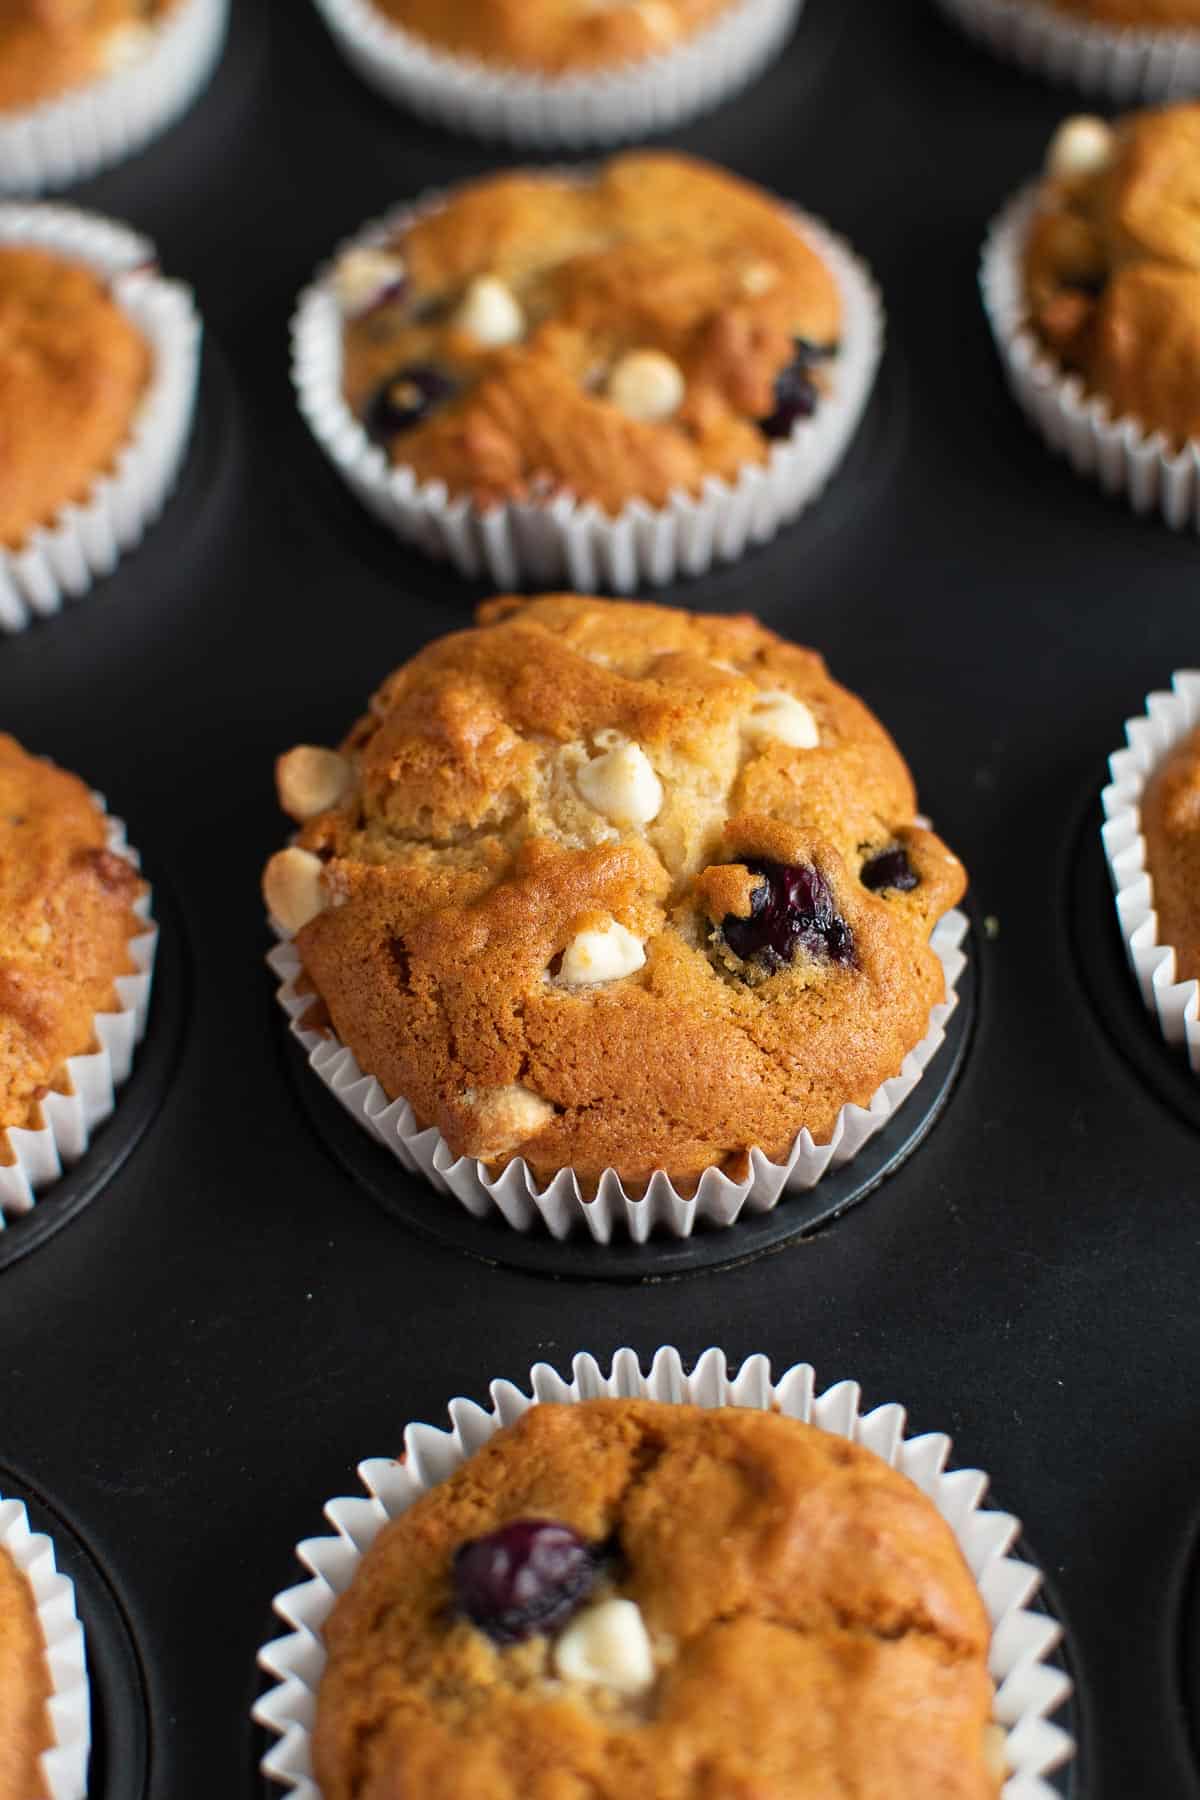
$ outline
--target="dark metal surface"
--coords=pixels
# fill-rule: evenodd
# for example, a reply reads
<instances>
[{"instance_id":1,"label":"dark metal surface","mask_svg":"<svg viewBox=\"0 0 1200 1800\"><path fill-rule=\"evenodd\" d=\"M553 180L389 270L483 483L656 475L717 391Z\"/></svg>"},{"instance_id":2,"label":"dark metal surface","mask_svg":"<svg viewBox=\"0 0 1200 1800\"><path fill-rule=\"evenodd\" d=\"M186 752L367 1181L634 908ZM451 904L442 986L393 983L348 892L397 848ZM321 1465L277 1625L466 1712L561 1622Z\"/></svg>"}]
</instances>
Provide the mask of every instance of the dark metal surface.
<instances>
[{"instance_id":1,"label":"dark metal surface","mask_svg":"<svg viewBox=\"0 0 1200 1800\"><path fill-rule=\"evenodd\" d=\"M394 1452L403 1424L543 1359L670 1343L814 1362L821 1382L857 1377L869 1402L905 1401L914 1429L949 1429L960 1461L987 1468L1043 1555L1071 1633L1086 1800L1200 1794L1181 1701L1179 1597L1200 1504L1198 1131L1112 1039L1140 1016L1115 1025L1090 994L1115 969L1092 929L1112 908L1106 875L1076 826L1143 694L1200 655L1197 545L1103 497L1044 452L1005 394L975 292L976 258L989 214L1032 170L1069 98L985 57L919 0L812 0L796 39L764 81L673 140L749 174L825 217L869 258L887 296L891 347L869 439L814 515L745 562L669 595L693 607L746 608L827 655L835 673L877 709L910 758L927 808L972 872L976 910L1000 926L979 948L981 1002L972 1053L938 1127L869 1202L803 1243L740 1266L660 1285L564 1282L479 1262L395 1225L318 1145L285 1072L256 881L284 827L272 796L271 759L295 740L335 741L384 672L437 631L465 623L476 590L391 543L341 495L294 413L287 376L286 322L295 293L338 238L394 201L495 165L491 151L395 114L342 67L309 4L239 0L233 40L212 92L168 139L70 197L128 219L156 238L166 268L195 284L213 342L218 432L206 483L90 601L0 646L0 721L101 788L178 899L195 974L179 1067L158 1115L102 1196L51 1242L0 1274L0 1453L74 1522L112 1582L143 1655L153 1746L149 1800L204 1800L250 1792L253 1661L270 1595L295 1576L292 1547L365 1455Z\"/></svg>"}]
</instances>

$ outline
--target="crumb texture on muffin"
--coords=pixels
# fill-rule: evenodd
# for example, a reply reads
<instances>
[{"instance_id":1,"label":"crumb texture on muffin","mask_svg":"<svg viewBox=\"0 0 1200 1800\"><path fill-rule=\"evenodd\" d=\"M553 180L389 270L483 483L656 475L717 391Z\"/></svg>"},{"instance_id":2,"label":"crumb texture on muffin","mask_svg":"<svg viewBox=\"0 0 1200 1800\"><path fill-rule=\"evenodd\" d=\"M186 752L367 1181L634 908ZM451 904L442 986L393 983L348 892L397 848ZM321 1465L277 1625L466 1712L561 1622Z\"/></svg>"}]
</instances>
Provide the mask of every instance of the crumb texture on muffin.
<instances>
[{"instance_id":1,"label":"crumb texture on muffin","mask_svg":"<svg viewBox=\"0 0 1200 1800\"><path fill-rule=\"evenodd\" d=\"M1182 104L1128 115L1113 126L1088 117L1066 120L1051 143L1045 179L1025 252L1026 289L1032 326L1050 351L1109 404L1113 417L1134 417L1149 432L1162 432L1174 448L1200 435L1200 104Z\"/></svg>"},{"instance_id":2,"label":"crumb texture on muffin","mask_svg":"<svg viewBox=\"0 0 1200 1800\"><path fill-rule=\"evenodd\" d=\"M9 1127L40 1128L40 1102L53 1087L65 1091L67 1059L94 1050L94 1014L118 1009L115 978L134 969L127 942L144 928L132 906L145 887L130 863L107 848L106 822L83 783L74 776L24 752L11 737L0 735L0 1161L13 1160L3 1132Z\"/></svg>"},{"instance_id":3,"label":"crumb texture on muffin","mask_svg":"<svg viewBox=\"0 0 1200 1800\"><path fill-rule=\"evenodd\" d=\"M632 1401L535 1406L380 1533L329 1619L313 1743L315 1772L325 1800L391 1800L404 1793L435 1800L775 1800L994 1800L1000 1788L986 1751L991 1703L986 1612L950 1529L918 1489L867 1450L778 1414ZM464 1545L520 1519L557 1521L597 1549L602 1604L617 1598L635 1607L650 1654L649 1680L614 1682L606 1664L562 1655L562 1626L505 1645L456 1610L456 1561ZM627 1632L617 1658L630 1669Z\"/></svg>"},{"instance_id":4,"label":"crumb texture on muffin","mask_svg":"<svg viewBox=\"0 0 1200 1800\"><path fill-rule=\"evenodd\" d=\"M19 549L37 526L49 525L66 504L85 501L94 482L108 471L131 434L136 412L150 376L151 354L145 339L111 295L103 280L83 266L36 247L0 243L0 548Z\"/></svg>"},{"instance_id":5,"label":"crumb texture on muffin","mask_svg":"<svg viewBox=\"0 0 1200 1800\"><path fill-rule=\"evenodd\" d=\"M520 1153L541 1179L569 1165L587 1182L611 1166L636 1183L659 1167L684 1184L714 1164L742 1174L752 1145L780 1159L803 1126L824 1142L847 1101L864 1104L924 1035L945 983L928 934L964 889L964 870L937 837L916 822L912 778L889 736L864 706L830 678L819 655L787 643L750 618L695 615L658 606L557 595L487 602L477 627L433 642L386 681L342 747L337 803L313 814L308 757L280 759L280 801L301 827L295 844L267 864L267 905L295 939L324 1018L392 1097L402 1096L460 1152L498 1165Z\"/></svg>"},{"instance_id":6,"label":"crumb texture on muffin","mask_svg":"<svg viewBox=\"0 0 1200 1800\"><path fill-rule=\"evenodd\" d=\"M120 70L149 49L154 29L181 0L0 0L0 114L26 109Z\"/></svg>"},{"instance_id":7,"label":"crumb texture on muffin","mask_svg":"<svg viewBox=\"0 0 1200 1800\"><path fill-rule=\"evenodd\" d=\"M658 55L687 40L732 4L734 0L371 0L387 18L440 49L470 61L554 76L609 69Z\"/></svg>"},{"instance_id":8,"label":"crumb texture on muffin","mask_svg":"<svg viewBox=\"0 0 1200 1800\"><path fill-rule=\"evenodd\" d=\"M836 280L781 203L730 174L679 155L636 153L611 159L592 178L530 171L507 172L462 187L379 250L350 249L334 269L333 284L344 308L344 392L347 403L394 462L483 505L566 494L613 512L635 497L661 506L674 491L697 492L708 475L734 480L745 466L766 462L773 441L822 404L842 324Z\"/></svg>"},{"instance_id":9,"label":"crumb texture on muffin","mask_svg":"<svg viewBox=\"0 0 1200 1800\"><path fill-rule=\"evenodd\" d=\"M48 1710L50 1684L42 1632L30 1583L7 1552L0 1546L0 1760L0 1800L44 1800L47 1791L41 1775L40 1756L52 1743Z\"/></svg>"},{"instance_id":10,"label":"crumb texture on muffin","mask_svg":"<svg viewBox=\"0 0 1200 1800\"><path fill-rule=\"evenodd\" d=\"M1146 864L1152 880L1158 942L1176 950L1176 980L1187 981L1200 977L1200 727L1179 742L1147 782L1142 804L1142 828L1146 845Z\"/></svg>"}]
</instances>

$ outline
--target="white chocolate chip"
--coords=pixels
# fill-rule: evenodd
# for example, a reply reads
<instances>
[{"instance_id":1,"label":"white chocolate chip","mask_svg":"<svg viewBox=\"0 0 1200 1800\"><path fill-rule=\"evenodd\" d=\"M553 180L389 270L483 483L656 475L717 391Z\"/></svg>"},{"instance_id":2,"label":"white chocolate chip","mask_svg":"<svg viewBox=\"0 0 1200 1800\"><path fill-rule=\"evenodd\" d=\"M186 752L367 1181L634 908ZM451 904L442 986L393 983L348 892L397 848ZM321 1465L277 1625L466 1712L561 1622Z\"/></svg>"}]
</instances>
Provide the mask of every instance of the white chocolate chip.
<instances>
[{"instance_id":1,"label":"white chocolate chip","mask_svg":"<svg viewBox=\"0 0 1200 1800\"><path fill-rule=\"evenodd\" d=\"M275 854L267 864L263 880L263 893L269 911L287 933L294 935L320 913L327 903L322 879L323 864L315 854L297 847L290 847Z\"/></svg>"},{"instance_id":2,"label":"white chocolate chip","mask_svg":"<svg viewBox=\"0 0 1200 1800\"><path fill-rule=\"evenodd\" d=\"M1007 1735L1003 1728L990 1721L984 1732L984 1760L989 1772L996 1781L1003 1781L1009 1773L1007 1753Z\"/></svg>"},{"instance_id":3,"label":"white chocolate chip","mask_svg":"<svg viewBox=\"0 0 1200 1800\"><path fill-rule=\"evenodd\" d=\"M470 1154L485 1162L497 1159L542 1130L554 1116L554 1108L550 1103L519 1083L480 1092L469 1090L462 1097L473 1112Z\"/></svg>"},{"instance_id":4,"label":"white chocolate chip","mask_svg":"<svg viewBox=\"0 0 1200 1800\"><path fill-rule=\"evenodd\" d=\"M1054 133L1047 151L1045 164L1048 174L1059 179L1074 180L1102 172L1112 161L1115 149L1115 135L1111 126L1101 118L1089 115L1080 115L1066 119Z\"/></svg>"},{"instance_id":5,"label":"white chocolate chip","mask_svg":"<svg viewBox=\"0 0 1200 1800\"><path fill-rule=\"evenodd\" d=\"M400 257L378 248L362 247L346 251L337 261L332 275L332 288L340 309L345 316L352 317L365 313L389 290L402 284L405 278L405 265Z\"/></svg>"},{"instance_id":6,"label":"white chocolate chip","mask_svg":"<svg viewBox=\"0 0 1200 1800\"><path fill-rule=\"evenodd\" d=\"M297 822L304 822L338 804L348 788L351 778L351 770L345 759L335 752L314 746L298 746L278 759L276 766L276 785L281 808Z\"/></svg>"},{"instance_id":7,"label":"white chocolate chip","mask_svg":"<svg viewBox=\"0 0 1200 1800\"><path fill-rule=\"evenodd\" d=\"M618 979L643 967L646 960L642 940L614 919L604 928L584 930L576 935L563 953L559 978L564 985L571 987L603 983Z\"/></svg>"},{"instance_id":8,"label":"white chocolate chip","mask_svg":"<svg viewBox=\"0 0 1200 1800\"><path fill-rule=\"evenodd\" d=\"M797 748L815 749L820 743L819 729L811 711L804 703L784 691L766 690L760 692L743 724L743 731L754 743L772 739Z\"/></svg>"},{"instance_id":9,"label":"white chocolate chip","mask_svg":"<svg viewBox=\"0 0 1200 1800\"><path fill-rule=\"evenodd\" d=\"M652 1688L655 1677L653 1650L639 1607L632 1600L613 1597L586 1606L563 1631L554 1648L555 1671L562 1679L602 1686L628 1697L638 1697Z\"/></svg>"},{"instance_id":10,"label":"white chocolate chip","mask_svg":"<svg viewBox=\"0 0 1200 1800\"><path fill-rule=\"evenodd\" d=\"M107 70L111 73L121 72L143 60L152 48L156 34L152 27L138 23L129 23L114 28L109 34L104 46L104 60Z\"/></svg>"},{"instance_id":11,"label":"white chocolate chip","mask_svg":"<svg viewBox=\"0 0 1200 1800\"><path fill-rule=\"evenodd\" d=\"M679 28L676 12L663 0L635 0L634 10L649 34L661 42L668 42L676 36Z\"/></svg>"},{"instance_id":12,"label":"white chocolate chip","mask_svg":"<svg viewBox=\"0 0 1200 1800\"><path fill-rule=\"evenodd\" d=\"M609 374L607 385L607 397L632 419L649 423L660 422L675 414L684 399L686 388L682 373L676 364L662 352L647 349L632 351L619 358Z\"/></svg>"},{"instance_id":13,"label":"white chocolate chip","mask_svg":"<svg viewBox=\"0 0 1200 1800\"><path fill-rule=\"evenodd\" d=\"M494 348L518 341L524 334L525 322L521 308L510 288L495 276L479 276L471 282L455 315L455 327L473 336L482 346Z\"/></svg>"},{"instance_id":14,"label":"white chocolate chip","mask_svg":"<svg viewBox=\"0 0 1200 1800\"><path fill-rule=\"evenodd\" d=\"M576 774L576 784L583 800L618 826L637 826L649 823L659 814L664 798L662 785L644 751L637 744L627 743L609 750L585 764Z\"/></svg>"},{"instance_id":15,"label":"white chocolate chip","mask_svg":"<svg viewBox=\"0 0 1200 1800\"><path fill-rule=\"evenodd\" d=\"M748 295L754 297L764 294L776 285L779 273L771 264L759 262L747 265L741 272L740 285L743 292Z\"/></svg>"}]
</instances>

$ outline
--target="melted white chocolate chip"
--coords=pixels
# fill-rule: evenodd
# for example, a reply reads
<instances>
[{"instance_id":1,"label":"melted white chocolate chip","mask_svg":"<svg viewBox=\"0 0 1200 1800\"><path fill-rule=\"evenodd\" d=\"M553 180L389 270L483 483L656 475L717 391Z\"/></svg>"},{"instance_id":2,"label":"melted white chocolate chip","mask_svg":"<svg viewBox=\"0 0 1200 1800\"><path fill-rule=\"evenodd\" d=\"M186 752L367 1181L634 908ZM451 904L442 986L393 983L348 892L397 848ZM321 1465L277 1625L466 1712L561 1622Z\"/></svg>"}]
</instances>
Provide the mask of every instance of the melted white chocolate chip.
<instances>
[{"instance_id":1,"label":"melted white chocolate chip","mask_svg":"<svg viewBox=\"0 0 1200 1800\"><path fill-rule=\"evenodd\" d=\"M133 66L145 58L153 46L156 34L151 26L139 23L128 23L115 28L110 32L104 45L104 63L109 73L118 73Z\"/></svg>"},{"instance_id":2,"label":"melted white chocolate chip","mask_svg":"<svg viewBox=\"0 0 1200 1800\"><path fill-rule=\"evenodd\" d=\"M345 316L352 317L365 313L390 289L402 283L405 278L405 265L398 256L377 248L361 247L348 250L338 260L333 271L331 285L340 310Z\"/></svg>"},{"instance_id":3,"label":"melted white chocolate chip","mask_svg":"<svg viewBox=\"0 0 1200 1800\"><path fill-rule=\"evenodd\" d=\"M553 1652L556 1672L562 1679L602 1686L629 1698L645 1694L654 1684L655 1672L652 1645L638 1606L631 1600L614 1597L598 1601L579 1612L559 1637Z\"/></svg>"},{"instance_id":4,"label":"melted white chocolate chip","mask_svg":"<svg viewBox=\"0 0 1200 1800\"><path fill-rule=\"evenodd\" d=\"M270 913L285 931L294 936L325 908L326 898L322 877L323 865L320 859L310 852L293 846L276 853L267 864L263 880L264 897Z\"/></svg>"},{"instance_id":5,"label":"melted white chocolate chip","mask_svg":"<svg viewBox=\"0 0 1200 1800\"><path fill-rule=\"evenodd\" d=\"M497 277L485 275L476 278L470 283L455 316L455 325L485 347L496 348L521 340L525 330L525 320L519 303L509 287Z\"/></svg>"},{"instance_id":6,"label":"melted white chocolate chip","mask_svg":"<svg viewBox=\"0 0 1200 1800\"><path fill-rule=\"evenodd\" d=\"M539 1132L554 1117L554 1107L522 1084L509 1085L484 1091L468 1090L462 1098L474 1113L471 1154L485 1162L495 1160Z\"/></svg>"},{"instance_id":7,"label":"melted white chocolate chip","mask_svg":"<svg viewBox=\"0 0 1200 1800\"><path fill-rule=\"evenodd\" d=\"M811 710L801 701L784 691L765 690L760 692L749 713L743 721L743 733L754 742L773 740L798 748L816 748L820 742L819 731Z\"/></svg>"},{"instance_id":8,"label":"melted white chocolate chip","mask_svg":"<svg viewBox=\"0 0 1200 1800\"><path fill-rule=\"evenodd\" d=\"M1066 119L1054 133L1047 151L1045 162L1047 173L1056 178L1067 180L1077 180L1103 171L1112 161L1115 149L1115 135L1111 126L1101 118L1089 115L1079 115Z\"/></svg>"},{"instance_id":9,"label":"melted white chocolate chip","mask_svg":"<svg viewBox=\"0 0 1200 1800\"><path fill-rule=\"evenodd\" d=\"M576 786L586 802L618 826L639 826L651 822L661 810L664 796L662 785L644 751L637 744L626 743L609 750L585 764L576 775Z\"/></svg>"},{"instance_id":10,"label":"melted white chocolate chip","mask_svg":"<svg viewBox=\"0 0 1200 1800\"><path fill-rule=\"evenodd\" d=\"M655 349L633 350L618 359L608 376L607 397L629 417L642 422L653 423L665 421L677 411L685 396L686 385L680 368L665 354Z\"/></svg>"},{"instance_id":11,"label":"melted white chocolate chip","mask_svg":"<svg viewBox=\"0 0 1200 1800\"><path fill-rule=\"evenodd\" d=\"M315 746L298 746L279 758L276 767L276 785L281 808L292 818L301 823L338 804L348 788L351 778L351 770L345 759L335 752Z\"/></svg>"},{"instance_id":12,"label":"melted white chocolate chip","mask_svg":"<svg viewBox=\"0 0 1200 1800\"><path fill-rule=\"evenodd\" d=\"M571 987L609 982L634 972L644 966L646 960L643 942L619 922L612 920L604 928L584 930L576 935L563 953L559 977L562 984Z\"/></svg>"}]
</instances>

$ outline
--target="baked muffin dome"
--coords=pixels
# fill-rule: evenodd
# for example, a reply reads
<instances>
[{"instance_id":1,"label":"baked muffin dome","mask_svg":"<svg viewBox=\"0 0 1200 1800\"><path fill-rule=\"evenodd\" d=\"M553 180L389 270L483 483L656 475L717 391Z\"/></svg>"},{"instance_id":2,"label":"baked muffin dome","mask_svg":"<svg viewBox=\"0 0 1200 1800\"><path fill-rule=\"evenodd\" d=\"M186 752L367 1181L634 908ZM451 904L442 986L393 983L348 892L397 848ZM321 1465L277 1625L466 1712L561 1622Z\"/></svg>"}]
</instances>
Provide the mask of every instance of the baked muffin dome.
<instances>
[{"instance_id":1,"label":"baked muffin dome","mask_svg":"<svg viewBox=\"0 0 1200 1800\"><path fill-rule=\"evenodd\" d=\"M1200 434L1200 111L1200 104L1187 103L1128 115L1111 128L1098 118L1068 120L1051 145L1040 203L1026 247L1026 282L1031 324L1048 349L1109 404L1114 416L1136 418L1148 432L1162 431L1174 447Z\"/></svg>"},{"instance_id":2,"label":"baked muffin dome","mask_svg":"<svg viewBox=\"0 0 1200 1800\"><path fill-rule=\"evenodd\" d=\"M772 444L820 406L841 330L841 300L835 278L778 201L727 173L679 155L637 153L614 158L589 177L518 170L464 186L378 249L346 251L333 276L343 310L343 391L347 403L392 462L481 506L567 494L613 513L637 497L662 506L673 491L699 492L707 476L735 479L743 468L767 462Z\"/></svg>"},{"instance_id":3,"label":"baked muffin dome","mask_svg":"<svg viewBox=\"0 0 1200 1800\"><path fill-rule=\"evenodd\" d=\"M403 1791L431 1800L589 1795L589 1800L811 1800L849 1792L868 1800L995 1800L1001 1783L989 1759L988 1618L950 1528L920 1491L871 1452L779 1414L627 1400L535 1405L380 1533L324 1627L328 1660L317 1699L313 1766L324 1800L386 1800Z\"/></svg>"},{"instance_id":4,"label":"baked muffin dome","mask_svg":"<svg viewBox=\"0 0 1200 1800\"><path fill-rule=\"evenodd\" d=\"M106 821L82 781L26 752L11 737L0 735L0 1163L13 1161L5 1134L9 1127L40 1128L40 1100L67 1080L66 1061L94 1049L94 1014L118 1009L115 977L134 971L127 940L146 929L132 908L145 887L130 862L108 849Z\"/></svg>"},{"instance_id":5,"label":"baked muffin dome","mask_svg":"<svg viewBox=\"0 0 1200 1800\"><path fill-rule=\"evenodd\" d=\"M47 1706L51 1690L43 1637L34 1596L27 1579L6 1551L0 1546L0 1719L0 1800L42 1800L46 1792L39 1759L52 1742Z\"/></svg>"},{"instance_id":6,"label":"baked muffin dome","mask_svg":"<svg viewBox=\"0 0 1200 1800\"><path fill-rule=\"evenodd\" d=\"M387 18L442 51L490 66L554 75L614 68L654 56L685 42L727 8L732 0L640 0L616 6L591 4L584 0L486 0L372 0L372 5Z\"/></svg>"},{"instance_id":7,"label":"baked muffin dome","mask_svg":"<svg viewBox=\"0 0 1200 1800\"><path fill-rule=\"evenodd\" d=\"M962 894L964 870L939 840L916 822L913 783L895 745L864 706L830 679L818 654L788 644L751 618L694 615L664 607L558 595L485 603L478 627L437 640L388 678L338 753L302 746L279 761L281 804L302 825L294 846L271 859L263 882L269 909L294 938L322 1017L391 1096L407 1098L422 1125L437 1125L455 1151L498 1166L521 1154L540 1180L569 1165L588 1184L609 1167L634 1184L661 1167L681 1187L715 1164L740 1177L753 1145L779 1160L803 1127L825 1142L846 1102L865 1103L928 1031L930 1008L945 997L942 966L927 942L933 924Z\"/></svg>"},{"instance_id":8,"label":"baked muffin dome","mask_svg":"<svg viewBox=\"0 0 1200 1800\"><path fill-rule=\"evenodd\" d=\"M179 0L0 0L0 113L23 110L119 70L147 49L154 30Z\"/></svg>"},{"instance_id":9,"label":"baked muffin dome","mask_svg":"<svg viewBox=\"0 0 1200 1800\"><path fill-rule=\"evenodd\" d=\"M84 266L37 247L0 243L0 547L19 549L36 527L50 523L65 504L85 500L95 479L108 471L130 436L138 406L151 376L151 351L141 333L111 295L103 279Z\"/></svg>"},{"instance_id":10,"label":"baked muffin dome","mask_svg":"<svg viewBox=\"0 0 1200 1800\"><path fill-rule=\"evenodd\" d=\"M1146 866L1152 878L1158 942L1176 950L1176 979L1181 982L1200 977L1200 727L1182 739L1148 779L1142 803L1142 826L1146 847Z\"/></svg>"}]
</instances>

